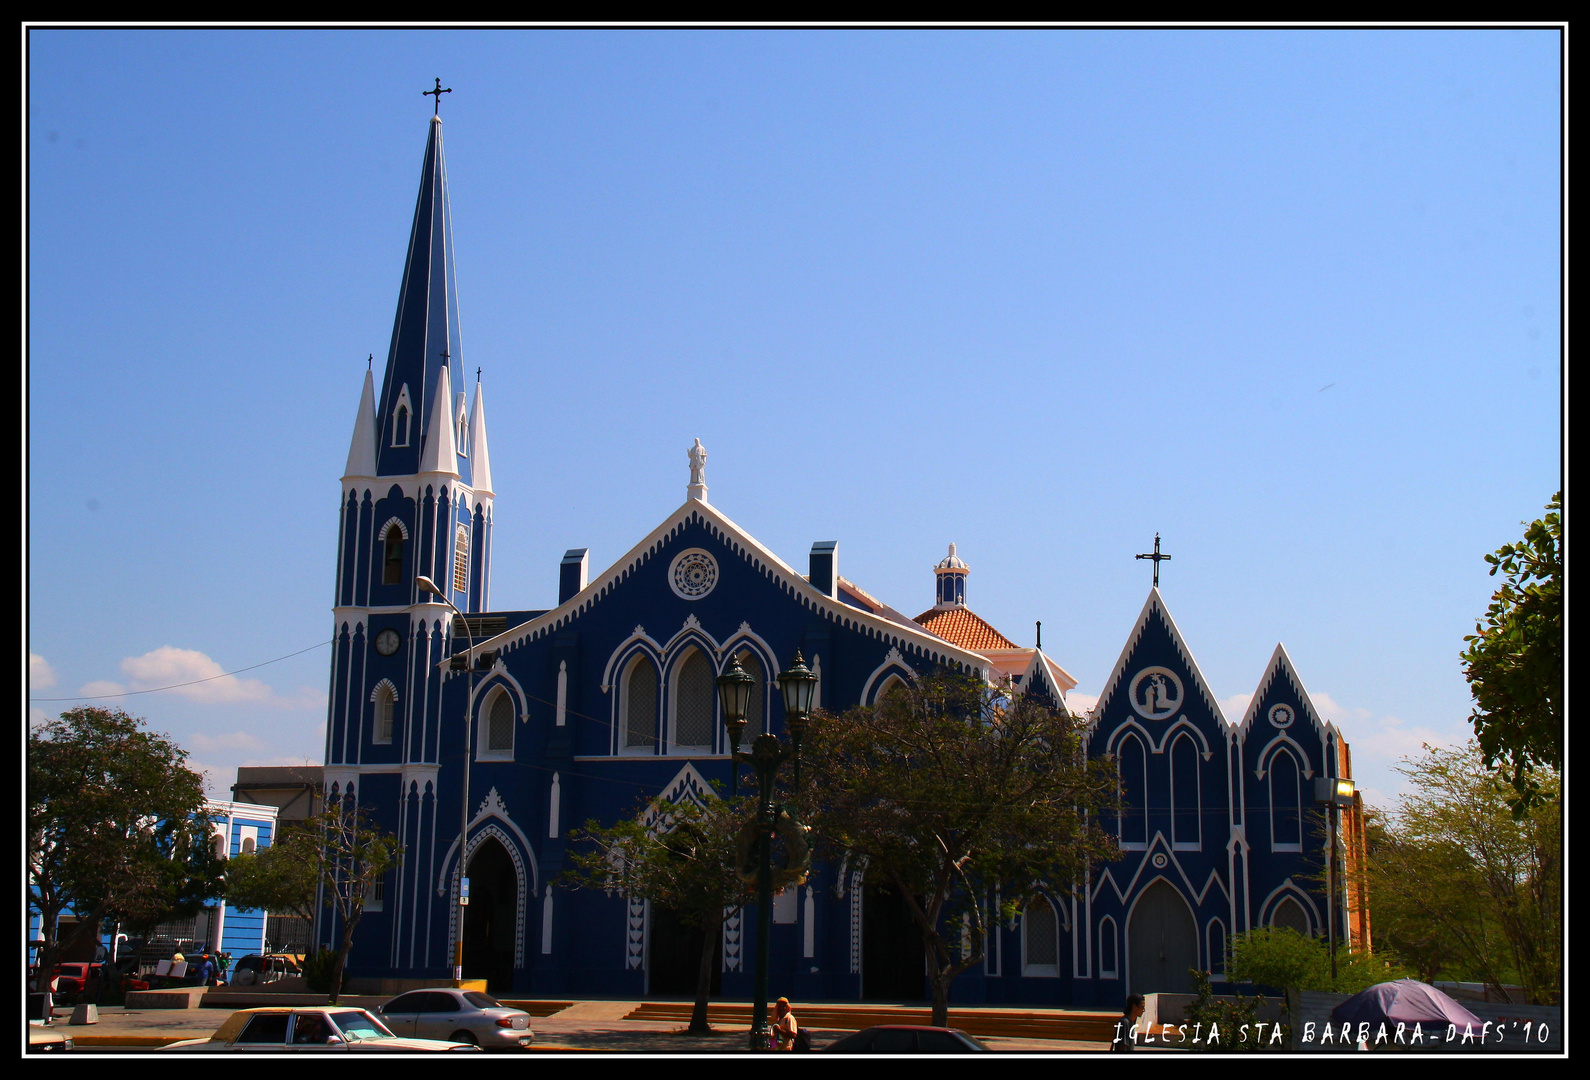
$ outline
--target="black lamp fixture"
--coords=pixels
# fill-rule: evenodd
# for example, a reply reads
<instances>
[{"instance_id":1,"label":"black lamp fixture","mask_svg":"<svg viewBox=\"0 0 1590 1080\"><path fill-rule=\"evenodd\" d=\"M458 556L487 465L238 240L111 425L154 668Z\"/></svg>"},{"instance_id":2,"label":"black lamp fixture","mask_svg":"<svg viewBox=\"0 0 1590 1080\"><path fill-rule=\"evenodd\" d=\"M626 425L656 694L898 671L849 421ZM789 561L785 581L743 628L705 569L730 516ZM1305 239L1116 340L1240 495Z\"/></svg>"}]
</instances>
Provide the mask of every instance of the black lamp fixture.
<instances>
[{"instance_id":1,"label":"black lamp fixture","mask_svg":"<svg viewBox=\"0 0 1590 1080\"><path fill-rule=\"evenodd\" d=\"M751 696L755 686L755 678L744 670L737 656L732 659L730 668L716 679L725 723L731 745L731 762L738 757L740 744L747 721L746 716ZM737 796L738 769L734 769L733 794Z\"/></svg>"},{"instance_id":2,"label":"black lamp fixture","mask_svg":"<svg viewBox=\"0 0 1590 1080\"><path fill-rule=\"evenodd\" d=\"M779 673L777 678L785 705L785 726L791 737L795 761L795 789L800 791L800 748L816 689L817 677L805 664L801 653L798 649L796 656L789 669Z\"/></svg>"}]
</instances>

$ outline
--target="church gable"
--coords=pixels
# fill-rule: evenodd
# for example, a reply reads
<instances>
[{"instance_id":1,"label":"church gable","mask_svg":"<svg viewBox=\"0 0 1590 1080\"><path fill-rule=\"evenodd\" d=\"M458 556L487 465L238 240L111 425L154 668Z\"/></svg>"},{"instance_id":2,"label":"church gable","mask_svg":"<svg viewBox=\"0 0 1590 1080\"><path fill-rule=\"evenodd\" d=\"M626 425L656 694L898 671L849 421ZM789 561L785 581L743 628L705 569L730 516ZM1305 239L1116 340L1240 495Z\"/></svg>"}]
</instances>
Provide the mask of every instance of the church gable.
<instances>
[{"instance_id":1,"label":"church gable","mask_svg":"<svg viewBox=\"0 0 1590 1080\"><path fill-rule=\"evenodd\" d=\"M1161 843L1176 852L1219 852L1228 838L1229 801L1226 795L1228 725L1156 589L1150 596L1091 719L1089 754L1114 759L1121 781L1122 807L1114 823L1121 848L1127 852L1148 852Z\"/></svg>"}]
</instances>

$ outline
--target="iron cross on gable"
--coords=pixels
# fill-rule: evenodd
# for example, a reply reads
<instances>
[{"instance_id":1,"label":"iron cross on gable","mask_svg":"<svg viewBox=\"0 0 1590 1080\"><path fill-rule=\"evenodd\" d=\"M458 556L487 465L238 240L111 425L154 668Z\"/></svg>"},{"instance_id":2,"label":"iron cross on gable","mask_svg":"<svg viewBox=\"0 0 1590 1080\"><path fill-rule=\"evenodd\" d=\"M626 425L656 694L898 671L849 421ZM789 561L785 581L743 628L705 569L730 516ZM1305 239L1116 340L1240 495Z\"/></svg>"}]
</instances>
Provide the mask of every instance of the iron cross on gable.
<instances>
[{"instance_id":1,"label":"iron cross on gable","mask_svg":"<svg viewBox=\"0 0 1590 1080\"><path fill-rule=\"evenodd\" d=\"M452 88L443 89L440 85L440 80L438 76L435 80L435 89L422 92L423 96L435 96L435 109L432 115L439 115L439 102L441 93L452 92Z\"/></svg>"},{"instance_id":2,"label":"iron cross on gable","mask_svg":"<svg viewBox=\"0 0 1590 1080\"><path fill-rule=\"evenodd\" d=\"M1160 536L1156 531L1154 546L1154 552L1150 554L1136 554L1135 559L1152 559L1154 564L1153 573L1153 587L1157 589L1159 579L1160 561L1170 560L1171 556L1160 553Z\"/></svg>"}]
</instances>

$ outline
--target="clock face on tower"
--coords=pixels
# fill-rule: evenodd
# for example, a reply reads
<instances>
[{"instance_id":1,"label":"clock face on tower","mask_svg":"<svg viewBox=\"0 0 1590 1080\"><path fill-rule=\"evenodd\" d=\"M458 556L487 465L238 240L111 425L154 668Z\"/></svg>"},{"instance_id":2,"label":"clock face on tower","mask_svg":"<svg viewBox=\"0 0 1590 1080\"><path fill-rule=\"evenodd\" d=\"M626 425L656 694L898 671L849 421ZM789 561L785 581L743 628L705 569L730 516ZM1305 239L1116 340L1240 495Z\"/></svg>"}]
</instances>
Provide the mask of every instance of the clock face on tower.
<instances>
[{"instance_id":1,"label":"clock face on tower","mask_svg":"<svg viewBox=\"0 0 1590 1080\"><path fill-rule=\"evenodd\" d=\"M379 632L375 638L374 643L377 652L383 656L392 656L398 651L401 645L400 635L393 629L387 628Z\"/></svg>"}]
</instances>

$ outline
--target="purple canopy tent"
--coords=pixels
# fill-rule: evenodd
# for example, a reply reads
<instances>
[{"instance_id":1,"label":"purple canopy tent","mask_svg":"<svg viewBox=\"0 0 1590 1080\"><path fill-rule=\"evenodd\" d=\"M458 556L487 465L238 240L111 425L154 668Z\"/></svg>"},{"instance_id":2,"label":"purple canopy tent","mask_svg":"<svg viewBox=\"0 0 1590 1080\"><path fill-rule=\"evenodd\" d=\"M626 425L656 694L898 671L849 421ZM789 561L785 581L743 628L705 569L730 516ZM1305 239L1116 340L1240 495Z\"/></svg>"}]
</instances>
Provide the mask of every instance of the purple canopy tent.
<instances>
[{"instance_id":1,"label":"purple canopy tent","mask_svg":"<svg viewBox=\"0 0 1590 1080\"><path fill-rule=\"evenodd\" d=\"M1372 986L1335 1007L1331 1014L1332 1021L1338 1023L1383 1022L1430 1025L1455 1025L1461 1031L1468 1025L1478 1032L1484 1023L1456 1001L1438 989L1420 981L1405 978Z\"/></svg>"}]
</instances>

